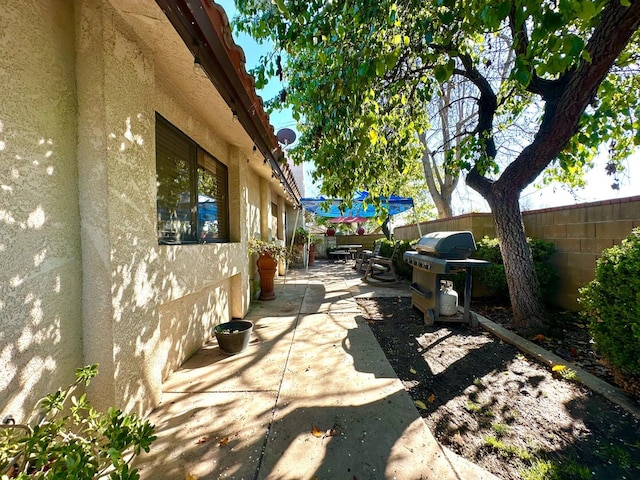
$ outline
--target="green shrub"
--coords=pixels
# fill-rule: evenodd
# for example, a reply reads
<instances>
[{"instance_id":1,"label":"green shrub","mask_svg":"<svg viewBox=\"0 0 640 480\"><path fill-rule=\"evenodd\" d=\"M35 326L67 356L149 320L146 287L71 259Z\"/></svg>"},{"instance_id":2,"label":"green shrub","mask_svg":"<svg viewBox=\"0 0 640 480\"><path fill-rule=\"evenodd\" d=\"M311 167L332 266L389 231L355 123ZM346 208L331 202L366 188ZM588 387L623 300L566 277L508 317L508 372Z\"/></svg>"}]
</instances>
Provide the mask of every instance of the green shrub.
<instances>
[{"instance_id":1,"label":"green shrub","mask_svg":"<svg viewBox=\"0 0 640 480\"><path fill-rule=\"evenodd\" d=\"M151 444L156 438L153 434L154 428L150 423L112 407L105 413L95 410L83 394L77 398L74 394L76 390L89 384L90 380L97 375L97 364L76 370L76 381L65 390L60 390L43 398L36 407L31 418L24 424L17 424L8 417L0 427L0 474L1 478L34 479L64 479L91 480L108 476L112 480L139 480L137 469L130 467L131 460L143 451L148 452Z\"/></svg>"},{"instance_id":2,"label":"green shrub","mask_svg":"<svg viewBox=\"0 0 640 480\"><path fill-rule=\"evenodd\" d=\"M488 260L494 264L503 264L498 238L491 239L487 235L480 240L476 243L477 249L472 255L473 258Z\"/></svg>"},{"instance_id":3,"label":"green shrub","mask_svg":"<svg viewBox=\"0 0 640 480\"><path fill-rule=\"evenodd\" d=\"M633 374L640 374L640 304L640 228L635 228L629 237L623 240L621 244L604 250L596 265L595 278L580 290L579 302L582 306L582 315L588 319L590 330L595 342L596 349L610 362L625 372Z\"/></svg>"},{"instance_id":4,"label":"green shrub","mask_svg":"<svg viewBox=\"0 0 640 480\"><path fill-rule=\"evenodd\" d=\"M412 267L403 260L404 252L412 249L413 242L402 240L404 241L399 241L398 252L394 261L394 267L398 276L406 279L410 279L412 275ZM379 255L385 257L390 258L393 253L395 242L392 240L382 239L378 241L382 243L380 250Z\"/></svg>"},{"instance_id":5,"label":"green shrub","mask_svg":"<svg viewBox=\"0 0 640 480\"><path fill-rule=\"evenodd\" d=\"M307 243L307 242L309 238L309 232L303 227L297 227L294 233L294 244L302 245Z\"/></svg>"},{"instance_id":6,"label":"green shrub","mask_svg":"<svg viewBox=\"0 0 640 480\"><path fill-rule=\"evenodd\" d=\"M498 239L485 236L477 243L477 251L472 254L473 258L491 261L491 266L474 269L474 281L485 287L490 296L506 300L509 298L508 286ZM542 295L545 300L552 298L555 290L558 276L555 267L547 263L556 250L554 244L545 240L528 238L527 241L531 249L536 274L541 290Z\"/></svg>"}]
</instances>

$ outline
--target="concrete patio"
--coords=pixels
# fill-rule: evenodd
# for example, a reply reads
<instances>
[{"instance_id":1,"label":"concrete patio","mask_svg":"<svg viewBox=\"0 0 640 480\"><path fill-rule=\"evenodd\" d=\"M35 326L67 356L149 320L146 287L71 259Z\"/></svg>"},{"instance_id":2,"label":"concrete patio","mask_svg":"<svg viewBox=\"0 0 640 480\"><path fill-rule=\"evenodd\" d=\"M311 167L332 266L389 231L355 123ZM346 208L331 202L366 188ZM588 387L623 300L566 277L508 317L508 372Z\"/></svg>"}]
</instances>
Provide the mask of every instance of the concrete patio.
<instances>
[{"instance_id":1,"label":"concrete patio","mask_svg":"<svg viewBox=\"0 0 640 480\"><path fill-rule=\"evenodd\" d=\"M362 316L355 299L359 296L410 296L408 282L391 286L365 284L351 266L320 261L307 270L290 270L286 277L277 280L275 301L255 302L246 318L255 324L249 348L241 354L228 356L220 351L214 339L183 364L164 384L162 402L149 418L156 426L158 438L149 454L144 454L137 463L142 479L338 479L457 480L492 479L496 477L447 450L438 444L398 379Z\"/></svg>"}]
</instances>

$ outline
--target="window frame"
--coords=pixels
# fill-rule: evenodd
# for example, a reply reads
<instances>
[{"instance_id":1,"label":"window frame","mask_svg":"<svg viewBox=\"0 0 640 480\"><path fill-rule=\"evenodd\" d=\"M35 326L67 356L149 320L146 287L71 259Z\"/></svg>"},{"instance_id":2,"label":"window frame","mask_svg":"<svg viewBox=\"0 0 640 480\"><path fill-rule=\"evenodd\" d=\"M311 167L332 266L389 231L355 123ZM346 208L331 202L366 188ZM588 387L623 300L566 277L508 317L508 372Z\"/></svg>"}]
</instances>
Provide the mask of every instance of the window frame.
<instances>
[{"instance_id":1,"label":"window frame","mask_svg":"<svg viewBox=\"0 0 640 480\"><path fill-rule=\"evenodd\" d=\"M229 208L229 168L156 111L156 209L157 221L156 234L159 245L176 245L222 243L230 243ZM172 204L172 207L162 206L163 200ZM199 201L204 197L212 200ZM208 211L211 204L216 205ZM209 189L204 188L209 183Z\"/></svg>"}]
</instances>

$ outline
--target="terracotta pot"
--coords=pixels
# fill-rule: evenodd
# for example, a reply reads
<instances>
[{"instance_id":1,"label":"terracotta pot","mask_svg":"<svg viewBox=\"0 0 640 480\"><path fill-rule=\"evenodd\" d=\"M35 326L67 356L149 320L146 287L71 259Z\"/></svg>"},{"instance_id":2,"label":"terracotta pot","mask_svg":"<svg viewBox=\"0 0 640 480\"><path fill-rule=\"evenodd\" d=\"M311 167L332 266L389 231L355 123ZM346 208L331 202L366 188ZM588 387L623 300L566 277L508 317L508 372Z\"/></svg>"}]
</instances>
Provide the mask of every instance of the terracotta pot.
<instances>
[{"instance_id":1,"label":"terracotta pot","mask_svg":"<svg viewBox=\"0 0 640 480\"><path fill-rule=\"evenodd\" d=\"M308 265L311 266L314 264L316 252L316 248L315 244L311 243L309 247L308 258Z\"/></svg>"},{"instance_id":2,"label":"terracotta pot","mask_svg":"<svg viewBox=\"0 0 640 480\"><path fill-rule=\"evenodd\" d=\"M278 262L274 257L268 254L260 254L257 261L258 270L260 278L261 289L259 299L262 300L273 300L275 296L274 279Z\"/></svg>"}]
</instances>

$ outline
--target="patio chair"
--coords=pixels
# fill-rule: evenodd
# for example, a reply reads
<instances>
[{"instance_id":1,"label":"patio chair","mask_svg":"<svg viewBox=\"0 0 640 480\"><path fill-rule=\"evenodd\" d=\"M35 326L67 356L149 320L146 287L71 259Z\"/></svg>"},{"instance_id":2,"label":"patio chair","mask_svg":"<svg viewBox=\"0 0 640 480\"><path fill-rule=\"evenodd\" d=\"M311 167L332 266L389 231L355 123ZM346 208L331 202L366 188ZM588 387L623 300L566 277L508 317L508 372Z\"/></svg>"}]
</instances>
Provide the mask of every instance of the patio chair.
<instances>
[{"instance_id":1,"label":"patio chair","mask_svg":"<svg viewBox=\"0 0 640 480\"><path fill-rule=\"evenodd\" d=\"M370 257L367 262L366 270L362 280L367 281L369 279L373 279L386 282L396 282L399 278L395 268L394 263L400 251L400 242L396 240L391 257L383 257L378 255Z\"/></svg>"},{"instance_id":2,"label":"patio chair","mask_svg":"<svg viewBox=\"0 0 640 480\"><path fill-rule=\"evenodd\" d=\"M369 259L374 256L378 256L382 245L382 241L375 241L374 244L373 250L366 250L364 249L357 253L355 264L353 267L356 271L360 271L365 272Z\"/></svg>"}]
</instances>

